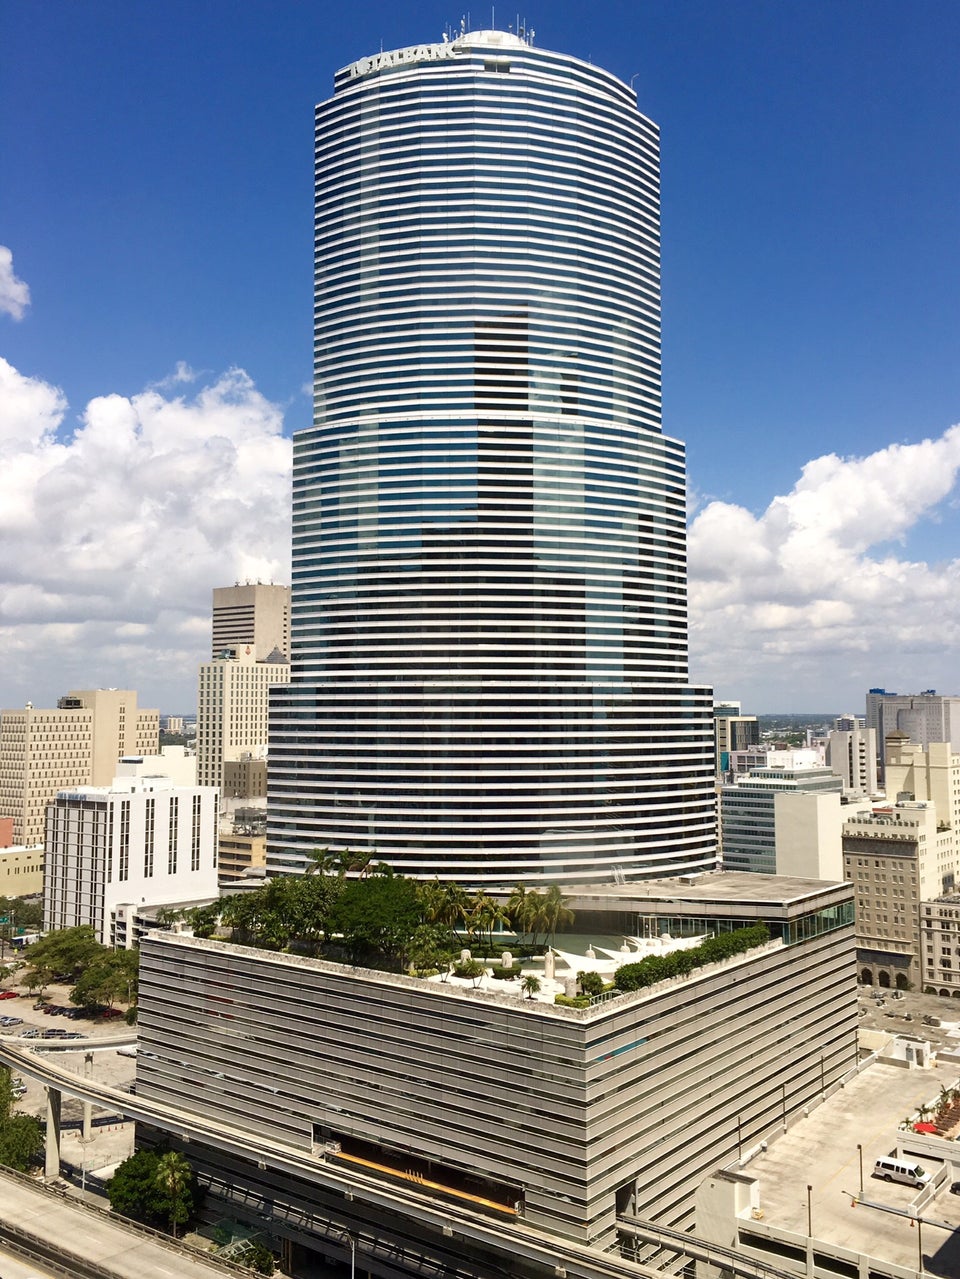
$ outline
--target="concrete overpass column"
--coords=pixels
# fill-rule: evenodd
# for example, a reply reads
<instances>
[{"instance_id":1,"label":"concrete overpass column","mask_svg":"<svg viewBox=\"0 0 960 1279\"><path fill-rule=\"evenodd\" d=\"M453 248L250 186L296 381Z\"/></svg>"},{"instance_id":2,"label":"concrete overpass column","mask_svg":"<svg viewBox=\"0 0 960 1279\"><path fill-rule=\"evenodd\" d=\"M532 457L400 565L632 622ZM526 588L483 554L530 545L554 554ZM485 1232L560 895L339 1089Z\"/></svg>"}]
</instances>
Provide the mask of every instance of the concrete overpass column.
<instances>
[{"instance_id":1,"label":"concrete overpass column","mask_svg":"<svg viewBox=\"0 0 960 1279\"><path fill-rule=\"evenodd\" d=\"M83 1107L82 1138L85 1142L91 1139L92 1117L92 1102L85 1101ZM93 1052L86 1052L84 1059L84 1079L92 1079Z\"/></svg>"},{"instance_id":2,"label":"concrete overpass column","mask_svg":"<svg viewBox=\"0 0 960 1279\"><path fill-rule=\"evenodd\" d=\"M45 1155L45 1178L57 1178L60 1173L61 1111L62 1094L59 1089L46 1085L47 1101Z\"/></svg>"}]
</instances>

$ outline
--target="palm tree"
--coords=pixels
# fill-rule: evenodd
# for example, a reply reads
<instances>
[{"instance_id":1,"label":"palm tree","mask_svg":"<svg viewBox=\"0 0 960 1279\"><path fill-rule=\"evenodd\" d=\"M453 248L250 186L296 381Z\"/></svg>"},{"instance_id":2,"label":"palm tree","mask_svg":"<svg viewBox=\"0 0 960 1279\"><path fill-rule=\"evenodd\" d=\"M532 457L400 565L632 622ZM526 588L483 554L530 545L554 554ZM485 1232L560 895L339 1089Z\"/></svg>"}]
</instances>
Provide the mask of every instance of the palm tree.
<instances>
[{"instance_id":1,"label":"palm tree","mask_svg":"<svg viewBox=\"0 0 960 1279\"><path fill-rule=\"evenodd\" d=\"M532 945L536 948L539 944L538 940L540 932L549 933L549 923L546 911L546 900L544 894L536 890L529 890L524 900L525 926L531 937Z\"/></svg>"},{"instance_id":2,"label":"palm tree","mask_svg":"<svg viewBox=\"0 0 960 1279\"><path fill-rule=\"evenodd\" d=\"M533 974L528 974L523 979L521 984L524 992L529 999L533 999L534 995L540 992L541 988L541 982L539 977Z\"/></svg>"},{"instance_id":3,"label":"palm tree","mask_svg":"<svg viewBox=\"0 0 960 1279\"><path fill-rule=\"evenodd\" d=\"M312 851L306 867L306 874L331 874L336 872L338 865L338 856L330 852L328 848L317 848Z\"/></svg>"},{"instance_id":4,"label":"palm tree","mask_svg":"<svg viewBox=\"0 0 960 1279\"><path fill-rule=\"evenodd\" d=\"M529 892L525 885L518 883L514 887L508 900L507 907L512 927L518 935L522 932L528 932L527 928L530 911Z\"/></svg>"},{"instance_id":5,"label":"palm tree","mask_svg":"<svg viewBox=\"0 0 960 1279\"><path fill-rule=\"evenodd\" d=\"M374 855L370 852L344 850L338 857L338 863L341 874L355 874L361 879L369 872Z\"/></svg>"},{"instance_id":6,"label":"palm tree","mask_svg":"<svg viewBox=\"0 0 960 1279\"><path fill-rule=\"evenodd\" d=\"M483 936L483 931L486 926L487 920L488 906L490 899L482 888L478 888L470 900L470 912L466 919L467 931L472 937L475 932Z\"/></svg>"},{"instance_id":7,"label":"palm tree","mask_svg":"<svg viewBox=\"0 0 960 1279\"><path fill-rule=\"evenodd\" d=\"M492 948L494 932L498 927L502 930L513 927L511 917L505 903L492 899L491 898L488 917L490 929L489 939Z\"/></svg>"},{"instance_id":8,"label":"palm tree","mask_svg":"<svg viewBox=\"0 0 960 1279\"><path fill-rule=\"evenodd\" d=\"M558 928L572 925L575 918L574 912L567 907L566 903L567 899L563 896L561 888L557 885L552 885L548 888L543 904L543 919L545 928L552 942Z\"/></svg>"},{"instance_id":9,"label":"palm tree","mask_svg":"<svg viewBox=\"0 0 960 1279\"><path fill-rule=\"evenodd\" d=\"M471 907L471 900L468 893L459 883L447 883L442 885L444 897L442 913L438 918L438 922L446 923L455 933L459 924L466 924L470 917Z\"/></svg>"},{"instance_id":10,"label":"palm tree","mask_svg":"<svg viewBox=\"0 0 960 1279\"><path fill-rule=\"evenodd\" d=\"M187 1196L193 1177L192 1167L183 1155L175 1151L169 1151L160 1157L154 1179L158 1188L169 1201L169 1216L171 1232L176 1239L176 1228L178 1221L186 1221L189 1216Z\"/></svg>"}]
</instances>

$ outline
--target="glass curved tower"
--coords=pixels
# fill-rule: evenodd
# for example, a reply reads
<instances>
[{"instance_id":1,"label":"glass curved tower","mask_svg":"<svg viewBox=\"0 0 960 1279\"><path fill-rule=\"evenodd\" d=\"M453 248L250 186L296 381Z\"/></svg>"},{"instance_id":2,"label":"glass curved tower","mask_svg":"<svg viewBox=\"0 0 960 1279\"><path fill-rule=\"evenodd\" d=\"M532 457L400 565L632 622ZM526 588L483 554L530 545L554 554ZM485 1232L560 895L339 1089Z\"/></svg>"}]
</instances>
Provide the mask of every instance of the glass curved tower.
<instances>
[{"instance_id":1,"label":"glass curved tower","mask_svg":"<svg viewBox=\"0 0 960 1279\"><path fill-rule=\"evenodd\" d=\"M714 868L715 820L711 692L687 683L684 454L660 429L659 177L657 128L638 113L631 90L607 72L501 32L480 32L361 60L336 75L334 96L316 114L315 425L295 438L292 681L273 698L270 753L270 869L300 870L314 848L362 850L408 874L455 879L470 885L632 879Z\"/></svg>"}]
</instances>

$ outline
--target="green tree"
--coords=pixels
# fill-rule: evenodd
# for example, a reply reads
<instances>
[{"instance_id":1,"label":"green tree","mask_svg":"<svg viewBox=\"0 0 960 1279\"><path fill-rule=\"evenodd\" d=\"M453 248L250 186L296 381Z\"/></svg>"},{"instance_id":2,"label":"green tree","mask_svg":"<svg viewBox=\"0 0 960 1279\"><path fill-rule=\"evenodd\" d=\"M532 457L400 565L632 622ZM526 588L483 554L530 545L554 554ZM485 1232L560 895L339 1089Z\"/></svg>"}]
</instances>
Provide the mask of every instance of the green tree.
<instances>
[{"instance_id":1,"label":"green tree","mask_svg":"<svg viewBox=\"0 0 960 1279\"><path fill-rule=\"evenodd\" d=\"M141 1150L122 1162L107 1185L107 1192L113 1211L156 1228L168 1225L175 1236L177 1225L187 1221L193 1212L197 1201L198 1189L195 1175L188 1161L180 1153L160 1150Z\"/></svg>"},{"instance_id":2,"label":"green tree","mask_svg":"<svg viewBox=\"0 0 960 1279\"><path fill-rule=\"evenodd\" d=\"M533 974L528 974L523 979L521 984L524 992L529 999L533 999L534 995L540 992L542 985L540 978Z\"/></svg>"},{"instance_id":3,"label":"green tree","mask_svg":"<svg viewBox=\"0 0 960 1279\"><path fill-rule=\"evenodd\" d=\"M409 948L410 963L419 976L431 970L445 970L452 956L449 944L450 932L441 924L420 924L413 933Z\"/></svg>"},{"instance_id":4,"label":"green tree","mask_svg":"<svg viewBox=\"0 0 960 1279\"><path fill-rule=\"evenodd\" d=\"M525 885L519 883L514 886L506 907L513 929L518 935L527 933L531 911L530 892Z\"/></svg>"},{"instance_id":5,"label":"green tree","mask_svg":"<svg viewBox=\"0 0 960 1279\"><path fill-rule=\"evenodd\" d=\"M79 976L70 993L71 1002L80 1007L91 1007L95 1005L106 1005L112 1008L117 1001L129 1004L136 1002L139 960L139 952L135 950L113 950L103 947L103 952L95 956Z\"/></svg>"},{"instance_id":6,"label":"green tree","mask_svg":"<svg viewBox=\"0 0 960 1279\"><path fill-rule=\"evenodd\" d=\"M51 933L34 944L29 953L29 966L24 976L29 990L42 990L53 980L60 979L70 984L75 983L84 970L95 957L106 949L98 942L92 926L81 926Z\"/></svg>"},{"instance_id":7,"label":"green tree","mask_svg":"<svg viewBox=\"0 0 960 1279\"><path fill-rule=\"evenodd\" d=\"M541 925L552 940L558 929L571 926L575 918L574 912L567 906L565 898L559 885L551 885L547 890L542 902Z\"/></svg>"},{"instance_id":8,"label":"green tree","mask_svg":"<svg viewBox=\"0 0 960 1279\"><path fill-rule=\"evenodd\" d=\"M44 1146L44 1127L37 1118L23 1113L13 1113L14 1098L12 1076L9 1068L0 1066L0 1164L24 1172L28 1171L38 1158Z\"/></svg>"},{"instance_id":9,"label":"green tree","mask_svg":"<svg viewBox=\"0 0 960 1279\"><path fill-rule=\"evenodd\" d=\"M353 963L369 953L379 953L389 959L401 961L421 920L421 910L416 884L411 880L397 874L393 877L377 876L357 879L347 883L330 916L331 929L342 933L347 951Z\"/></svg>"},{"instance_id":10,"label":"green tree","mask_svg":"<svg viewBox=\"0 0 960 1279\"><path fill-rule=\"evenodd\" d=\"M141 1150L122 1162L118 1167L106 1187L112 1210L122 1215L151 1226L159 1227L163 1226L165 1207L161 1192L156 1183L156 1173L160 1155L156 1150Z\"/></svg>"},{"instance_id":11,"label":"green tree","mask_svg":"<svg viewBox=\"0 0 960 1279\"><path fill-rule=\"evenodd\" d=\"M175 1239L177 1231L177 1225L188 1221L194 1206L194 1174L191 1165L183 1155L175 1151L168 1151L160 1156L155 1173L155 1182L166 1204L166 1211L171 1231Z\"/></svg>"},{"instance_id":12,"label":"green tree","mask_svg":"<svg viewBox=\"0 0 960 1279\"><path fill-rule=\"evenodd\" d=\"M582 992L586 995L597 996L603 993L605 987L605 983L602 976L598 972L592 971L580 971L576 976Z\"/></svg>"},{"instance_id":13,"label":"green tree","mask_svg":"<svg viewBox=\"0 0 960 1279\"><path fill-rule=\"evenodd\" d=\"M306 868L306 875L333 875L342 869L339 855L330 852L327 847L312 849Z\"/></svg>"},{"instance_id":14,"label":"green tree","mask_svg":"<svg viewBox=\"0 0 960 1279\"><path fill-rule=\"evenodd\" d=\"M17 1113L11 1115L0 1123L0 1164L25 1173L37 1162L44 1147L44 1129L40 1120L34 1116L23 1113Z\"/></svg>"},{"instance_id":15,"label":"green tree","mask_svg":"<svg viewBox=\"0 0 960 1279\"><path fill-rule=\"evenodd\" d=\"M234 1254L233 1261L243 1267L264 1275L271 1275L275 1272L276 1262L273 1252L264 1244L257 1240L249 1240L238 1253Z\"/></svg>"},{"instance_id":16,"label":"green tree","mask_svg":"<svg viewBox=\"0 0 960 1279\"><path fill-rule=\"evenodd\" d=\"M192 928L195 936L202 939L212 937L218 924L221 911L221 903L217 901L203 906L191 908L185 911L185 918Z\"/></svg>"}]
</instances>

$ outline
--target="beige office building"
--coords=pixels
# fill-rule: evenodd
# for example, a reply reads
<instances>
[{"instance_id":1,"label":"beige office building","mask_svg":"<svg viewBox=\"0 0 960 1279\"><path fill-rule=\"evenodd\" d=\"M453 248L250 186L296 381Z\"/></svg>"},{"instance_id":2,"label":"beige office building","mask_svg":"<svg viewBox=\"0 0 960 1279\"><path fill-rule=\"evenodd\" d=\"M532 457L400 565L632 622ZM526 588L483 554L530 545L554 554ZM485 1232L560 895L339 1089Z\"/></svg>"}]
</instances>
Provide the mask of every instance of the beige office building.
<instances>
[{"instance_id":1,"label":"beige office building","mask_svg":"<svg viewBox=\"0 0 960 1279\"><path fill-rule=\"evenodd\" d=\"M13 898L38 894L43 891L44 877L44 847L40 845L31 847L14 846L0 849L0 896Z\"/></svg>"},{"instance_id":2,"label":"beige office building","mask_svg":"<svg viewBox=\"0 0 960 1279\"><path fill-rule=\"evenodd\" d=\"M43 844L45 809L61 789L84 785L109 785L121 756L157 753L159 738L159 711L139 709L135 691L114 689L74 690L59 700L57 708L37 709L28 703L26 708L0 711L0 816L13 817L15 844L34 845Z\"/></svg>"},{"instance_id":3,"label":"beige office building","mask_svg":"<svg viewBox=\"0 0 960 1279\"><path fill-rule=\"evenodd\" d=\"M272 685L289 683L289 664L276 650L268 661L257 660L249 644L227 648L222 655L200 667L197 726L197 780L199 785L216 787L223 791L225 762L243 760L251 755L265 755L268 734L269 690Z\"/></svg>"},{"instance_id":4,"label":"beige office building","mask_svg":"<svg viewBox=\"0 0 960 1279\"><path fill-rule=\"evenodd\" d=\"M212 655L214 659L227 648L249 647L255 660L265 662L276 648L288 660L290 655L290 588L281 584L248 584L213 589L212 632Z\"/></svg>"},{"instance_id":5,"label":"beige office building","mask_svg":"<svg viewBox=\"0 0 960 1279\"><path fill-rule=\"evenodd\" d=\"M926 748L909 739L905 733L897 732L887 736L885 774L887 799L893 801L902 798L931 802L935 805L941 825L949 825L954 832L960 829L960 753L956 753L949 742L930 743Z\"/></svg>"},{"instance_id":6,"label":"beige office building","mask_svg":"<svg viewBox=\"0 0 960 1279\"><path fill-rule=\"evenodd\" d=\"M859 977L863 984L906 989L919 987L922 976L920 925L920 904L951 890L954 876L953 831L939 822L936 807L930 802L910 801L853 815L843 828L844 875L855 887L856 942Z\"/></svg>"}]
</instances>

